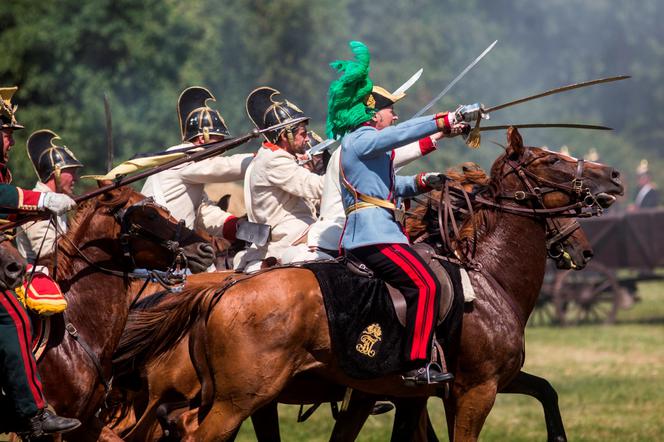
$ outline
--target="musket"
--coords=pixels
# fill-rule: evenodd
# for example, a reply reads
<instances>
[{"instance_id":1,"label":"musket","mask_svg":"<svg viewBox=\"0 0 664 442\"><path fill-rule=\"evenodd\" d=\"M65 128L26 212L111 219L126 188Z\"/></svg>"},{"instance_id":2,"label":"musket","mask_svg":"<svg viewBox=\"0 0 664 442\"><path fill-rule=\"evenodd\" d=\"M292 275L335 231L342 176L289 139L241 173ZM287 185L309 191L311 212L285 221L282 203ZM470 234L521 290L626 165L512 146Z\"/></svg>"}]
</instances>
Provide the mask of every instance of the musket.
<instances>
[{"instance_id":1,"label":"musket","mask_svg":"<svg viewBox=\"0 0 664 442\"><path fill-rule=\"evenodd\" d=\"M113 158L114 150L112 132L112 122L111 111L108 97L107 93L104 93L104 106L105 112L106 134L107 158L106 164L108 172L113 168Z\"/></svg>"},{"instance_id":2,"label":"musket","mask_svg":"<svg viewBox=\"0 0 664 442\"><path fill-rule=\"evenodd\" d=\"M482 113L485 114L526 102L547 96L563 92L581 88L598 84L618 81L632 78L628 75L617 76L597 79L587 81L568 85L552 89L536 94L514 100L495 106L487 108L483 108ZM481 116L478 116L475 127L470 132L465 142L469 147L478 148L481 142L480 133L481 131L480 126Z\"/></svg>"},{"instance_id":3,"label":"musket","mask_svg":"<svg viewBox=\"0 0 664 442\"><path fill-rule=\"evenodd\" d=\"M204 144L198 145L195 148L202 148L203 150L190 153L186 153L181 157L128 177L122 176L114 179L112 183L99 188L74 198L77 204L112 190L132 183L168 169L178 166L185 163L196 162L216 156L217 156L245 143L265 132L275 131L287 126L294 125L307 120L305 116L262 129L255 129L248 133L237 138ZM49 216L49 213L44 212L32 215L28 215L19 220L1 225L0 231L11 229L30 221L41 219Z\"/></svg>"}]
</instances>

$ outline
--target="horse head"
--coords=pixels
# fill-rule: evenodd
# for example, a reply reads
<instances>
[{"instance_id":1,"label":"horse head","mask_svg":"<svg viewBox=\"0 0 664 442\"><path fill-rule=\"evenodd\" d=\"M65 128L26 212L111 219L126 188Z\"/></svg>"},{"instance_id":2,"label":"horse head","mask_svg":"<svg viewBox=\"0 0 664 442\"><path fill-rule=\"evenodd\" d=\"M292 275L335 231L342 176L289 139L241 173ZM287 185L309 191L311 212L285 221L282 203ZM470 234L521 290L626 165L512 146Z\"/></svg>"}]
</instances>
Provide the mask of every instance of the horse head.
<instances>
[{"instance_id":1,"label":"horse head","mask_svg":"<svg viewBox=\"0 0 664 442\"><path fill-rule=\"evenodd\" d=\"M525 146L517 128L511 127L507 133L508 143L505 154L498 158L492 168L492 183L499 189L501 199L508 200L531 207L541 205L540 209L549 209L550 214L562 215L565 210L576 211L579 215L584 209L589 209L597 213L614 203L617 195L622 195L624 191L619 172L610 166L574 158L570 156L543 148ZM546 216L545 212L538 212Z\"/></svg>"},{"instance_id":2,"label":"horse head","mask_svg":"<svg viewBox=\"0 0 664 442\"><path fill-rule=\"evenodd\" d=\"M213 262L214 252L206 234L195 232L173 218L167 210L127 187L109 192L81 205L72 223L71 236L73 244L85 244L81 249L96 246L106 252L110 261L119 256L124 267L164 270L178 266L187 267L194 273L205 271ZM105 232L106 238L100 239L100 232Z\"/></svg>"},{"instance_id":3,"label":"horse head","mask_svg":"<svg viewBox=\"0 0 664 442\"><path fill-rule=\"evenodd\" d=\"M22 282L25 273L27 262L19 253L9 240L9 237L0 234L0 290L6 290L18 287Z\"/></svg>"}]
</instances>

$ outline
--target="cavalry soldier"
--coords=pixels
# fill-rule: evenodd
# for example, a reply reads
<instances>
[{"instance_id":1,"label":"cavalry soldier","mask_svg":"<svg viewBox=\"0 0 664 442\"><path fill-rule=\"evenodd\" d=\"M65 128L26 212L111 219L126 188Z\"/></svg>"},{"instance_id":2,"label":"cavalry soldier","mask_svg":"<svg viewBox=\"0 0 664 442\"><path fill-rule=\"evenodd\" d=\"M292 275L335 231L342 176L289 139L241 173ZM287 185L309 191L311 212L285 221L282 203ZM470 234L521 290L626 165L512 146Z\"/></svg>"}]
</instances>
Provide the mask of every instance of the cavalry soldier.
<instances>
[{"instance_id":1,"label":"cavalry soldier","mask_svg":"<svg viewBox=\"0 0 664 442\"><path fill-rule=\"evenodd\" d=\"M46 404L37 368L37 364L31 351L32 332L29 318L23 306L12 291L6 290L0 293L0 385L8 400L12 401L14 413L18 419L16 431L34 437L73 430L81 423L77 420L57 416L46 409ZM14 143L12 131L24 128L15 119L16 106L11 104L11 99L17 88L0 88L0 123L2 158L0 164L0 213L3 208L14 213L4 218L13 218L16 211L29 211L48 210L59 215L74 207L75 203L70 197L61 193L24 190L10 184L11 174L7 166L10 151Z\"/></svg>"},{"instance_id":2,"label":"cavalry soldier","mask_svg":"<svg viewBox=\"0 0 664 442\"><path fill-rule=\"evenodd\" d=\"M437 173L421 173L415 176L395 176L391 153L393 149L439 132L450 134L457 122L471 122L480 115L480 106L462 107L457 112L443 113L412 119L392 127L394 116L392 105L378 110L372 90L372 82L368 75L370 58L368 48L360 42L351 42L351 47L357 58L353 61L337 61L331 65L341 73L341 77L330 84L329 94L327 126L328 137L341 137L340 168L342 186L342 199L347 218L341 241L342 247L365 264L378 277L401 290L407 302L407 330L405 357L411 367L402 377L410 385L445 382L453 379L452 374L441 372L436 364L430 363L435 321L441 296L440 285L431 269L411 247L396 217L397 198L412 196L442 186L442 177Z\"/></svg>"},{"instance_id":3,"label":"cavalry soldier","mask_svg":"<svg viewBox=\"0 0 664 442\"><path fill-rule=\"evenodd\" d=\"M202 202L207 201L203 187L208 183L231 182L243 179L248 166L253 158L253 154L236 154L228 156L218 156L194 163L189 163L163 171L148 178L141 192L145 195L153 197L157 203L167 208L176 219L184 220L186 227L193 228L196 220L196 214ZM168 151L187 149L211 142L221 141L230 135L224 120L219 111L206 106L208 100L216 101L214 97L206 88L195 86L184 90L179 97L177 107L183 144L171 147ZM233 241L236 237L238 218L216 207L213 217L208 213L204 225L211 234Z\"/></svg>"},{"instance_id":4,"label":"cavalry soldier","mask_svg":"<svg viewBox=\"0 0 664 442\"><path fill-rule=\"evenodd\" d=\"M27 141L27 153L39 178L33 190L41 192L55 192L62 193L72 196L77 177L77 169L84 166L67 147L55 141L60 139L58 135L51 131L45 129L34 132ZM17 249L30 263L34 263L38 255L43 256L50 254L54 251L56 236L56 229L53 224L57 222L57 229L59 233L67 232L67 218L63 213L52 221L42 220L20 227L17 237Z\"/></svg>"},{"instance_id":5,"label":"cavalry soldier","mask_svg":"<svg viewBox=\"0 0 664 442\"><path fill-rule=\"evenodd\" d=\"M321 259L329 259L338 256L339 242L346 218L341 197L341 184L339 178L339 161L340 149L337 149L330 158L324 180L324 187L321 200L319 217L309 230L307 243L309 251L305 253L300 253L291 261L299 261ZM442 131L393 150L390 154L395 168L401 167L436 150L438 140L445 136ZM366 100L375 103L374 108L377 111L393 106L398 101L404 98L406 94L402 93L396 96L379 86L373 86L371 94L373 98ZM451 127L451 132L446 137L461 134L467 125L463 123L459 123ZM398 120L396 113L392 112L393 124Z\"/></svg>"},{"instance_id":6,"label":"cavalry soldier","mask_svg":"<svg viewBox=\"0 0 664 442\"><path fill-rule=\"evenodd\" d=\"M292 121L294 123L278 131L264 133L265 139L254 160L244 184L245 192L245 201L249 221L270 225L272 230L269 242L262 246L252 245L245 254L236 257L235 268L247 271L253 271L260 268L262 260L269 258L280 259L283 252L305 234L306 230L316 219L315 201L320 199L323 186L323 176L314 173L298 164L298 156L307 152L309 139L307 131L308 117L295 105L287 100L281 100L276 97L281 93L271 87L260 87L249 94L246 103L247 114L258 129L264 129L276 124Z\"/></svg>"}]
</instances>

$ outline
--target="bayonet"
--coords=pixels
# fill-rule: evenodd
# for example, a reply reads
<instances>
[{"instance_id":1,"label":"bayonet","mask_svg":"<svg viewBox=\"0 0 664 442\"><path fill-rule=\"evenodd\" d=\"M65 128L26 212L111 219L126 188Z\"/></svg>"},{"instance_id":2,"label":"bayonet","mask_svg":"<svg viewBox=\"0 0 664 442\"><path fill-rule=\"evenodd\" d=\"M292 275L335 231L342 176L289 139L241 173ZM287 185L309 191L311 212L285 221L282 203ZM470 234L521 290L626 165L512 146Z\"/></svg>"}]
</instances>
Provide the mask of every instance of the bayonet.
<instances>
[{"instance_id":1,"label":"bayonet","mask_svg":"<svg viewBox=\"0 0 664 442\"><path fill-rule=\"evenodd\" d=\"M432 100L415 114L412 118L419 117L427 111L441 98L462 78L489 52L490 52L497 43L497 39L488 47L477 57L459 74Z\"/></svg>"}]
</instances>

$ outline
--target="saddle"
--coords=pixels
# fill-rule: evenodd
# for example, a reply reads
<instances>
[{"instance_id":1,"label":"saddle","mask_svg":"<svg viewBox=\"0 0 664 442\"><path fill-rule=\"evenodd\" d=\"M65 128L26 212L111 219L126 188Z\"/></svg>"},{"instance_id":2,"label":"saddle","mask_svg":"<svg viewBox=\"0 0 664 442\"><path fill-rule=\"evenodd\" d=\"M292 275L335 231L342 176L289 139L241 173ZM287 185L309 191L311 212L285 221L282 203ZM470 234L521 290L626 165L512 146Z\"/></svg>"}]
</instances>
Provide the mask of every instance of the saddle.
<instances>
[{"instance_id":1,"label":"saddle","mask_svg":"<svg viewBox=\"0 0 664 442\"><path fill-rule=\"evenodd\" d=\"M431 269L439 282L441 289L440 306L438 315L436 325L440 325L447 316L451 309L454 299L454 290L450 276L438 260L434 258L436 254L433 248L428 244L420 243L412 245L412 247ZM405 327L406 323L406 300L400 290L386 283L391 300L398 319L401 325ZM349 254L347 254L347 259L346 263L347 267L351 272L360 276L371 278L373 277L373 272Z\"/></svg>"}]
</instances>

